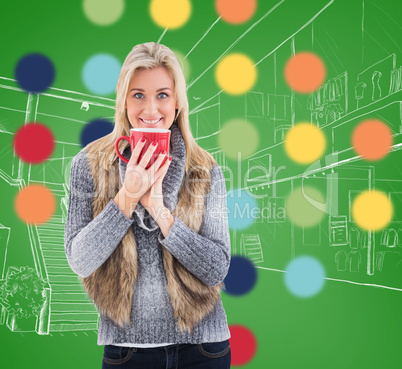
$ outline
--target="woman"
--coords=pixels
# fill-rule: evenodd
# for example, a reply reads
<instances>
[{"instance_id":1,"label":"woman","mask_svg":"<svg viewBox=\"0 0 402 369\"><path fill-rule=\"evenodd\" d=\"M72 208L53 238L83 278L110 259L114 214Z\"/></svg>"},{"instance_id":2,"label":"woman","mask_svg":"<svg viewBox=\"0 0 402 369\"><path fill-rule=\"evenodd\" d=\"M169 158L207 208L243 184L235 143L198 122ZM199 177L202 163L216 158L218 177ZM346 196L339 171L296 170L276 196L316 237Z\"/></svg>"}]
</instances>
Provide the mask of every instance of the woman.
<instances>
[{"instance_id":1,"label":"woman","mask_svg":"<svg viewBox=\"0 0 402 369\"><path fill-rule=\"evenodd\" d=\"M151 42L135 46L128 55L122 67L116 89L115 127L112 133L90 143L74 157L71 168L69 206L65 229L65 250L70 267L80 277L85 288L100 314L98 345L104 345L103 368L114 367L118 364L128 368L229 368L231 356L229 341L230 334L220 294L230 263L230 241L227 217L225 180L221 169L210 154L197 145L190 131L185 79L174 53L165 46ZM130 128L163 128L171 130L170 153L172 158L159 167L167 153L162 153L153 165L145 169L156 146L151 145L138 163L138 157L146 142L139 143L133 150L128 146L120 148L121 154L130 161L126 164L114 153L114 144L119 136L128 135Z\"/></svg>"}]
</instances>

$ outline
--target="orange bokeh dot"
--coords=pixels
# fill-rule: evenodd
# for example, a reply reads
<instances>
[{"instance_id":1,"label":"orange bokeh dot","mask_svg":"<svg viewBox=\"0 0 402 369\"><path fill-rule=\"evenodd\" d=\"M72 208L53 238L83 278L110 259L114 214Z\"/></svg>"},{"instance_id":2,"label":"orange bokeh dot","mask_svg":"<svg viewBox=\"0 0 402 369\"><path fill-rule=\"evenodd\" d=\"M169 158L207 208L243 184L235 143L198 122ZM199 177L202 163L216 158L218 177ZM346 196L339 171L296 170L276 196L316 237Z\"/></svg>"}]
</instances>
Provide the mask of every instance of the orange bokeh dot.
<instances>
[{"instance_id":1,"label":"orange bokeh dot","mask_svg":"<svg viewBox=\"0 0 402 369\"><path fill-rule=\"evenodd\" d=\"M354 130L352 136L352 145L357 154L369 161L375 161L384 158L389 153L393 139L391 130L386 124L378 120L370 119L359 124Z\"/></svg>"},{"instance_id":2,"label":"orange bokeh dot","mask_svg":"<svg viewBox=\"0 0 402 369\"><path fill-rule=\"evenodd\" d=\"M239 24L243 23L247 21L254 15L256 8L256 0L216 0L215 4L217 12L222 18L225 21L232 24Z\"/></svg>"},{"instance_id":3,"label":"orange bokeh dot","mask_svg":"<svg viewBox=\"0 0 402 369\"><path fill-rule=\"evenodd\" d=\"M326 76L326 69L322 60L315 54L308 52L300 52L291 57L286 64L284 72L286 81L291 88L297 92L302 93L310 93L318 89L324 81Z\"/></svg>"},{"instance_id":4,"label":"orange bokeh dot","mask_svg":"<svg viewBox=\"0 0 402 369\"><path fill-rule=\"evenodd\" d=\"M19 218L23 221L30 224L39 224L47 222L54 214L56 207L56 202L53 193L45 186L38 184L31 184L21 189L15 199L15 210Z\"/></svg>"}]
</instances>

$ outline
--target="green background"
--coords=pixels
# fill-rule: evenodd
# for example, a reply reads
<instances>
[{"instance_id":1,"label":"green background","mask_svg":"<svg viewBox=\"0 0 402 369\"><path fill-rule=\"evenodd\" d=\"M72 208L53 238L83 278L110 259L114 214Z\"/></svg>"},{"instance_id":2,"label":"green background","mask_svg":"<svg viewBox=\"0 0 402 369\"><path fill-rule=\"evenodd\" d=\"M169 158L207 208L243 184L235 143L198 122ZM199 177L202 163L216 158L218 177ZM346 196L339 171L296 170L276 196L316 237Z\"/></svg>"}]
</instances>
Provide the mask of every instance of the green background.
<instances>
[{"instance_id":1,"label":"green background","mask_svg":"<svg viewBox=\"0 0 402 369\"><path fill-rule=\"evenodd\" d=\"M324 1L259 1L255 15L243 25L230 25L221 19L187 57L191 129L199 144L215 156L227 175L227 190L246 187L274 199L279 208L290 191L304 182L321 191L336 216L345 216L347 231L356 226L350 216L350 207L353 196L369 188L375 188L388 194L394 206L394 215L389 226L397 230L401 226L400 203L400 135L402 131L401 88L391 89L391 72L401 67L401 24L402 6L399 1L346 0ZM402 283L400 247L390 248L381 244L381 231L365 235L367 242L359 251L361 258L358 271L340 271L334 255L340 250L349 251L349 245L331 246L331 216L326 214L318 226L308 229L300 229L287 220L260 219L248 228L240 230L231 229L232 254L247 255L247 247L242 242L242 235L259 235L262 260L255 260L259 281L249 294L237 297L221 293L229 324L241 324L253 331L257 341L257 353L244 368L360 368L397 367L400 359ZM54 222L64 223L65 199L71 159L80 149L79 136L86 122L99 117L112 118L114 94L95 97L83 83L81 72L86 61L96 53L109 53L122 62L135 44L151 41L157 42L164 30L153 23L148 10L149 1L126 1L125 12L117 23L103 28L92 23L83 14L81 1L16 1L1 5L0 113L1 225L11 230L1 233L1 263L7 246L3 278L9 266L39 267L33 254L42 248L33 243L31 236L35 229L26 226L15 214L13 202L21 179L27 182L46 182L57 196L58 204ZM321 57L327 68L327 80L343 77L344 89L340 104L343 111L339 116L320 125L327 138L327 150L316 168L292 163L283 150L283 135L294 123L312 120L308 96L292 92L283 79L284 64L294 52L311 51ZM103 347L96 345L97 329L75 330L68 322L56 324L50 315L50 334L11 331L3 314L0 327L2 366L6 368L36 367L47 368L101 368ZM48 163L30 166L20 162L13 152L12 143L13 135L20 126L35 116L27 102L28 94L18 90L13 70L21 57L32 52L42 53L51 59L57 71L52 88L39 97L35 119L51 128L57 142L54 152ZM258 80L249 93L236 97L223 93L215 81L214 71L218 58L228 52L242 52L257 63ZM389 126L393 134L393 150L379 162L367 162L358 158L351 148L351 133L357 124L368 118L380 119ZM283 272L290 261L299 255L312 255L323 265L327 277L323 288L314 298L298 298L288 291L284 283ZM178 30L167 30L160 42L183 55L187 54L219 16L212 1L192 1L193 9L189 22ZM260 139L256 155L237 162L225 156L217 141L218 133L226 122L235 118L247 118L258 131ZM48 276L51 287L55 293L58 278L77 279L66 264L49 266L45 256L40 273ZM266 155L264 164L279 169L276 178L258 178L258 173L247 175L247 169L262 152ZM364 97L357 102L355 90L358 81L367 85ZM52 230L37 230L44 249L54 241L45 239ZM59 251L62 255L62 226L54 232ZM372 74L377 71L383 73L378 85L373 87ZM85 299L74 292L69 305L74 312L74 298ZM87 112L80 109L83 100L91 104ZM373 100L373 88L380 89L381 95ZM378 256L386 254L381 270ZM327 191L329 182L338 190ZM334 173L325 167L332 164ZM278 3L277 8L264 17Z\"/></svg>"}]
</instances>

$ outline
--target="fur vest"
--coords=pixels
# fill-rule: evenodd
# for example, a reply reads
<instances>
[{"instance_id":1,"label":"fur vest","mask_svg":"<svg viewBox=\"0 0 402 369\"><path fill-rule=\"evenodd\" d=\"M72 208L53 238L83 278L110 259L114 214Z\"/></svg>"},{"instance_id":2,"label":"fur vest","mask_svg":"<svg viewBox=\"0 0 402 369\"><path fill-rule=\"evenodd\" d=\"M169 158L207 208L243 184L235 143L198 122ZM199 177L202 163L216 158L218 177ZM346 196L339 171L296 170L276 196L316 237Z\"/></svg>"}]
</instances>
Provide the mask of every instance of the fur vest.
<instances>
[{"instance_id":1,"label":"fur vest","mask_svg":"<svg viewBox=\"0 0 402 369\"><path fill-rule=\"evenodd\" d=\"M132 307L133 291L137 278L137 269L138 265L136 243L132 226L128 231L109 258L89 277L81 278L84 287L100 313L105 314L122 328L124 323L130 325L130 315ZM220 296L220 290L224 285L222 281L218 286L210 287L193 275L184 267L178 261L166 248L162 246L163 263L166 276L168 293L177 323L181 331L185 329L191 333L193 327L212 311ZM171 128L171 150L170 154L173 158L167 173L163 181L163 194L166 207L189 227L198 233L202 223L205 197L210 189L210 170L193 168L188 174L183 171L180 183L176 183L177 191L176 201L167 201L172 184L169 176L174 174L174 162L180 160L180 164L184 166L183 157L174 154L180 147L185 149L184 142L179 129L174 123ZM104 170L99 164L99 157L88 155L92 177L94 182L93 217L97 216L117 193L122 185L121 176L119 182L119 160L115 160L108 171ZM142 204L138 203L137 208Z\"/></svg>"}]
</instances>

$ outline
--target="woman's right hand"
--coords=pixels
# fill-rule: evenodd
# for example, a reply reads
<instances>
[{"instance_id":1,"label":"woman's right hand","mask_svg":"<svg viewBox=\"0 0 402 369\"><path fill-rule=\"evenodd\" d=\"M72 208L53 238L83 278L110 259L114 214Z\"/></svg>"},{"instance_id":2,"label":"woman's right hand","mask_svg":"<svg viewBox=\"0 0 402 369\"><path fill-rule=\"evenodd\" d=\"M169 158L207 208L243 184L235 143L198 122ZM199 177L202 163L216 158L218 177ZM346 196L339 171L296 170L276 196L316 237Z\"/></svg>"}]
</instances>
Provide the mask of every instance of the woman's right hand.
<instances>
[{"instance_id":1,"label":"woman's right hand","mask_svg":"<svg viewBox=\"0 0 402 369\"><path fill-rule=\"evenodd\" d=\"M132 152L132 154L127 166L124 182L121 191L123 191L128 201L131 202L138 203L142 197L150 188L163 172L162 168L159 168L164 158L166 157L167 153L161 153L153 164L147 169L145 169L158 145L157 142L151 143L139 162L138 161L139 156L146 142L145 138L143 142L139 141Z\"/></svg>"}]
</instances>

